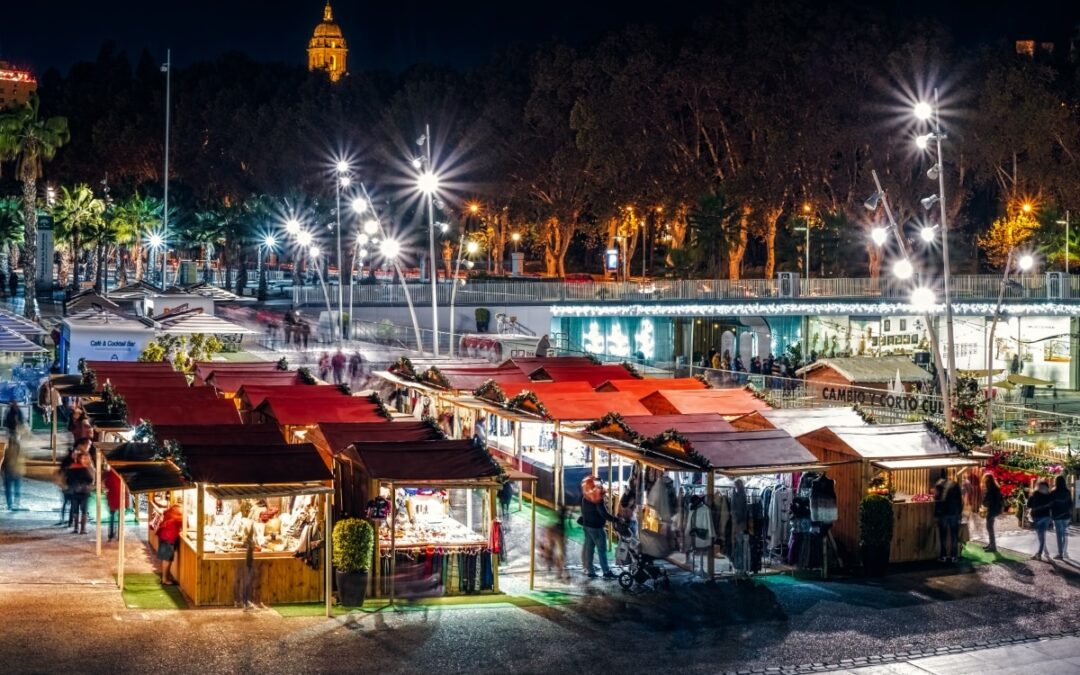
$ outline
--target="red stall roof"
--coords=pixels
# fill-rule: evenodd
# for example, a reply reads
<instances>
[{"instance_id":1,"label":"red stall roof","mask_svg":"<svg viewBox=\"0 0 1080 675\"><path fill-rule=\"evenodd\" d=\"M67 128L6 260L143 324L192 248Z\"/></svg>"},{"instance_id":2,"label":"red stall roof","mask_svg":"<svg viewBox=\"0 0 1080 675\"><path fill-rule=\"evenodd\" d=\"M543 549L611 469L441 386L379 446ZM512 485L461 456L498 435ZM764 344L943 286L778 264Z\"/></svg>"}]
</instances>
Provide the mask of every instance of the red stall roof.
<instances>
[{"instance_id":1,"label":"red stall roof","mask_svg":"<svg viewBox=\"0 0 1080 675\"><path fill-rule=\"evenodd\" d=\"M232 445L278 445L286 442L277 425L265 424L241 425L230 424L201 426L179 425L154 425L155 435L159 441L174 440L182 446L191 445L211 445L215 444Z\"/></svg>"},{"instance_id":2,"label":"red stall roof","mask_svg":"<svg viewBox=\"0 0 1080 675\"><path fill-rule=\"evenodd\" d=\"M537 395L538 399L543 405L552 419L564 421L589 421L599 419L608 413L615 412L621 415L648 415L649 411L631 394L617 392L611 393L600 393L594 392L578 394L574 393ZM519 409L535 412L529 402L524 402Z\"/></svg>"},{"instance_id":3,"label":"red stall roof","mask_svg":"<svg viewBox=\"0 0 1080 675\"><path fill-rule=\"evenodd\" d=\"M134 398L126 402L128 409L128 422L133 425L138 424L144 418L154 425L223 425L232 424L239 425L241 421L235 405L230 401L222 399L193 401L177 398L169 402Z\"/></svg>"},{"instance_id":4,"label":"red stall roof","mask_svg":"<svg viewBox=\"0 0 1080 675\"><path fill-rule=\"evenodd\" d=\"M245 385L259 385L266 386L293 385L302 383L296 371L259 372L245 373L222 373L215 371L205 380L206 384L226 393L235 393Z\"/></svg>"},{"instance_id":5,"label":"red stall roof","mask_svg":"<svg viewBox=\"0 0 1080 675\"><path fill-rule=\"evenodd\" d=\"M228 485L268 485L332 480L331 473L311 443L271 446L258 449L257 454L252 454L251 449L237 449L230 446L193 446L184 448L184 456L193 481L202 483Z\"/></svg>"},{"instance_id":6,"label":"red stall roof","mask_svg":"<svg viewBox=\"0 0 1080 675\"><path fill-rule=\"evenodd\" d=\"M368 478L405 483L429 483L493 479L502 473L499 466L487 451L468 440L449 441L426 441L415 443L356 443L345 450L345 455L362 466L362 471Z\"/></svg>"},{"instance_id":7,"label":"red stall roof","mask_svg":"<svg viewBox=\"0 0 1080 675\"><path fill-rule=\"evenodd\" d=\"M596 387L596 391L622 391L637 394L641 396L660 390L703 390L708 388L704 383L695 378L646 378L644 379L631 379L609 380Z\"/></svg>"},{"instance_id":8,"label":"red stall roof","mask_svg":"<svg viewBox=\"0 0 1080 675\"><path fill-rule=\"evenodd\" d=\"M720 470L729 469L734 470L758 467L781 470L785 467L796 467L817 464L817 458L786 432L779 430L761 430L759 431L736 431L723 434L710 434L700 437L695 434L685 434L686 438L691 442L695 451L706 458L714 468Z\"/></svg>"},{"instance_id":9,"label":"red stall roof","mask_svg":"<svg viewBox=\"0 0 1080 675\"><path fill-rule=\"evenodd\" d=\"M140 374L102 374L95 371L96 379L96 389L100 392L106 383L111 383L115 389L119 389L125 386L157 386L161 387L172 386L181 386L189 389L186 377L180 372L167 372L155 373L151 372Z\"/></svg>"},{"instance_id":10,"label":"red stall roof","mask_svg":"<svg viewBox=\"0 0 1080 675\"><path fill-rule=\"evenodd\" d=\"M296 384L277 385L255 384L244 384L237 392L237 397L241 399L243 409L255 409L268 397L272 395L277 398L332 398L345 397L344 393L335 385L318 385Z\"/></svg>"},{"instance_id":11,"label":"red stall roof","mask_svg":"<svg viewBox=\"0 0 1080 675\"><path fill-rule=\"evenodd\" d=\"M735 430L732 424L725 420L721 415L713 413L671 415L623 416L623 421L630 429L643 436L651 438L670 429L675 429L684 435L692 433L730 432Z\"/></svg>"},{"instance_id":12,"label":"red stall roof","mask_svg":"<svg viewBox=\"0 0 1080 675\"><path fill-rule=\"evenodd\" d=\"M590 357L568 356L561 357L517 357L507 360L500 364L498 368L515 368L526 374L535 370L549 365L557 367L588 367L598 365Z\"/></svg>"},{"instance_id":13,"label":"red stall roof","mask_svg":"<svg viewBox=\"0 0 1080 675\"><path fill-rule=\"evenodd\" d=\"M208 387L166 386L145 385L141 386L131 385L123 385L115 388L116 392L124 398L126 403L134 400L160 402L181 401L198 401L217 400L219 397L213 389Z\"/></svg>"},{"instance_id":14,"label":"red stall roof","mask_svg":"<svg viewBox=\"0 0 1080 675\"><path fill-rule=\"evenodd\" d=\"M94 361L84 361L86 367L96 372L109 370L116 371L123 371L146 372L159 370L172 372L174 370L171 363L163 362L131 362L109 361L94 360Z\"/></svg>"},{"instance_id":15,"label":"red stall roof","mask_svg":"<svg viewBox=\"0 0 1080 675\"><path fill-rule=\"evenodd\" d=\"M595 393L593 387L587 382L581 381L559 382L537 382L527 381L521 382L498 383L500 387L508 398L515 396L525 390L533 391L542 400L545 395L578 393L582 394Z\"/></svg>"},{"instance_id":16,"label":"red stall roof","mask_svg":"<svg viewBox=\"0 0 1080 675\"><path fill-rule=\"evenodd\" d=\"M199 362L195 364L195 374L197 378L205 380L212 372L219 371L223 373L250 372L284 372L278 371L277 362Z\"/></svg>"},{"instance_id":17,"label":"red stall roof","mask_svg":"<svg viewBox=\"0 0 1080 675\"><path fill-rule=\"evenodd\" d=\"M415 442L442 439L442 434L426 422L397 422L384 421L380 422L336 423L320 423L319 428L330 449L335 455L341 452L348 446L358 442L368 443L373 442Z\"/></svg>"},{"instance_id":18,"label":"red stall roof","mask_svg":"<svg viewBox=\"0 0 1080 675\"><path fill-rule=\"evenodd\" d=\"M678 390L672 391L660 390L641 398L641 403L654 414L671 414L716 413L726 416L738 416L757 410L770 409L770 406L743 389L708 389L699 391Z\"/></svg>"},{"instance_id":19,"label":"red stall roof","mask_svg":"<svg viewBox=\"0 0 1080 675\"><path fill-rule=\"evenodd\" d=\"M339 400L331 398L301 399L297 398L276 398L272 396L265 399L257 409L261 413L273 419L280 425L311 425L327 422L369 422L386 421L379 411L379 406L364 397L343 397Z\"/></svg>"},{"instance_id":20,"label":"red stall roof","mask_svg":"<svg viewBox=\"0 0 1080 675\"><path fill-rule=\"evenodd\" d=\"M486 369L480 370L458 369L447 369L439 368L439 372L445 377L450 384L450 389L457 391L472 391L480 387L489 380L493 380L500 385L512 383L527 383L531 380L522 373L512 370Z\"/></svg>"},{"instance_id":21,"label":"red stall roof","mask_svg":"<svg viewBox=\"0 0 1080 675\"><path fill-rule=\"evenodd\" d=\"M568 367L546 366L535 369L529 373L530 379L544 381L586 381L594 388L609 380L616 379L627 379L630 374L628 370L620 365L591 365L589 366L574 366Z\"/></svg>"}]
</instances>

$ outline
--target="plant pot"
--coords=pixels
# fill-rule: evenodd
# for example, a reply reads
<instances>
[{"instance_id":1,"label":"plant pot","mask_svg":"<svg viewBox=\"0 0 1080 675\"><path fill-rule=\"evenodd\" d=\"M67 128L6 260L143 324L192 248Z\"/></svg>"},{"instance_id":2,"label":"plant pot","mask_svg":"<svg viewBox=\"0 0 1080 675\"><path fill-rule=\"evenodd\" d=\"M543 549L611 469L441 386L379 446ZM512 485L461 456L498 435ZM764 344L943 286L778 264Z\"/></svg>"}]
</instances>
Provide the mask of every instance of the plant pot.
<instances>
[{"instance_id":1,"label":"plant pot","mask_svg":"<svg viewBox=\"0 0 1080 675\"><path fill-rule=\"evenodd\" d=\"M883 576L887 571L889 562L890 546L886 545L861 545L860 552L864 573L868 576Z\"/></svg>"},{"instance_id":2,"label":"plant pot","mask_svg":"<svg viewBox=\"0 0 1080 675\"><path fill-rule=\"evenodd\" d=\"M349 607L359 607L363 605L366 598L367 578L367 572L349 572L335 571L336 580L339 596L339 601L342 606Z\"/></svg>"}]
</instances>

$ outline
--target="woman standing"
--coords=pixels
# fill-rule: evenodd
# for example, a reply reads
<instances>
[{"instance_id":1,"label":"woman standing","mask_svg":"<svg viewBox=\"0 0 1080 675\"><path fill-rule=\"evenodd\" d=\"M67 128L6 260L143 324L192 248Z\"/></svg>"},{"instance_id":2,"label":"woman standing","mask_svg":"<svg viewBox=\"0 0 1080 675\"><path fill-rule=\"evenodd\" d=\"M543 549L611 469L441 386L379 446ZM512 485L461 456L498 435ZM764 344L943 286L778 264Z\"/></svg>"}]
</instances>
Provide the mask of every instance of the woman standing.
<instances>
[{"instance_id":1,"label":"woman standing","mask_svg":"<svg viewBox=\"0 0 1080 675\"><path fill-rule=\"evenodd\" d=\"M985 511L985 520L989 544L983 549L988 552L996 552L995 520L1001 514L1003 507L1003 500L1000 488L993 474L987 472L984 476L984 492L981 506Z\"/></svg>"},{"instance_id":2,"label":"woman standing","mask_svg":"<svg viewBox=\"0 0 1080 675\"><path fill-rule=\"evenodd\" d=\"M66 482L71 495L71 508L73 528L72 533L85 534L88 517L88 506L89 496L94 483L94 474L91 467L90 455L85 451L77 451L74 461L66 471Z\"/></svg>"},{"instance_id":3,"label":"woman standing","mask_svg":"<svg viewBox=\"0 0 1080 675\"><path fill-rule=\"evenodd\" d=\"M1064 560L1067 548L1067 530L1071 519L1072 509L1072 498L1064 476L1059 475L1056 479L1054 489L1051 493L1051 515L1056 535L1058 555L1054 556L1056 560Z\"/></svg>"},{"instance_id":4,"label":"woman standing","mask_svg":"<svg viewBox=\"0 0 1080 675\"><path fill-rule=\"evenodd\" d=\"M1049 484L1046 480L1040 480L1035 491L1027 500L1027 507L1036 530L1039 547L1037 552L1031 559L1038 560L1044 558L1049 559L1049 555L1046 549L1046 534L1051 522L1052 499Z\"/></svg>"}]
</instances>

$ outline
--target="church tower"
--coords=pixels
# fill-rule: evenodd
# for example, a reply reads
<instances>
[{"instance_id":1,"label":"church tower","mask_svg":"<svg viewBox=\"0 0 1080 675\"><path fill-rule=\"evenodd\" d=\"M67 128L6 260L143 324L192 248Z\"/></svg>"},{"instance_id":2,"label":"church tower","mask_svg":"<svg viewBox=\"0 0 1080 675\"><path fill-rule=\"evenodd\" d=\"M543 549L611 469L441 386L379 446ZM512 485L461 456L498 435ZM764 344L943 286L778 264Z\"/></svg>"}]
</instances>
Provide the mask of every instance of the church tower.
<instances>
[{"instance_id":1,"label":"church tower","mask_svg":"<svg viewBox=\"0 0 1080 675\"><path fill-rule=\"evenodd\" d=\"M348 50L341 29L334 21L331 5L328 1L325 7L322 22L316 26L307 50L308 54L309 71L320 69L327 71L332 81L336 82L347 72L346 62Z\"/></svg>"}]
</instances>

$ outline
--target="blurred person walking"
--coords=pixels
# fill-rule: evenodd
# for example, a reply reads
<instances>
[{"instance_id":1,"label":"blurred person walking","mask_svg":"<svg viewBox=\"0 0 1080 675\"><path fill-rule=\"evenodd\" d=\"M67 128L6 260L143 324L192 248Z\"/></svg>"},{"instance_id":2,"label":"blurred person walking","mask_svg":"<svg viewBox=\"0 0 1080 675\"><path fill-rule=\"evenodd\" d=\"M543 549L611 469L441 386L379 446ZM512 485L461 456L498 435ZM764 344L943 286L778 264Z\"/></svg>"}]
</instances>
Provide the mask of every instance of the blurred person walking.
<instances>
[{"instance_id":1,"label":"blurred person walking","mask_svg":"<svg viewBox=\"0 0 1080 675\"><path fill-rule=\"evenodd\" d=\"M1053 500L1048 481L1040 480L1037 485L1036 490L1027 498L1027 508L1031 519L1035 527L1039 547L1032 559L1036 560L1045 559L1049 560L1049 554L1046 548L1046 533L1050 526Z\"/></svg>"},{"instance_id":2,"label":"blurred person walking","mask_svg":"<svg viewBox=\"0 0 1080 675\"><path fill-rule=\"evenodd\" d=\"M984 477L984 492L981 506L984 513L988 539L988 545L983 549L988 552L997 552L996 543L995 525L996 519L1003 511L1003 499L1000 488L993 474L987 473Z\"/></svg>"},{"instance_id":3,"label":"blurred person walking","mask_svg":"<svg viewBox=\"0 0 1080 675\"><path fill-rule=\"evenodd\" d=\"M1063 560L1067 553L1067 531L1071 520L1073 500L1064 476L1060 475L1055 478L1055 487L1051 493L1051 517L1055 531L1058 554L1054 556L1056 560Z\"/></svg>"}]
</instances>

